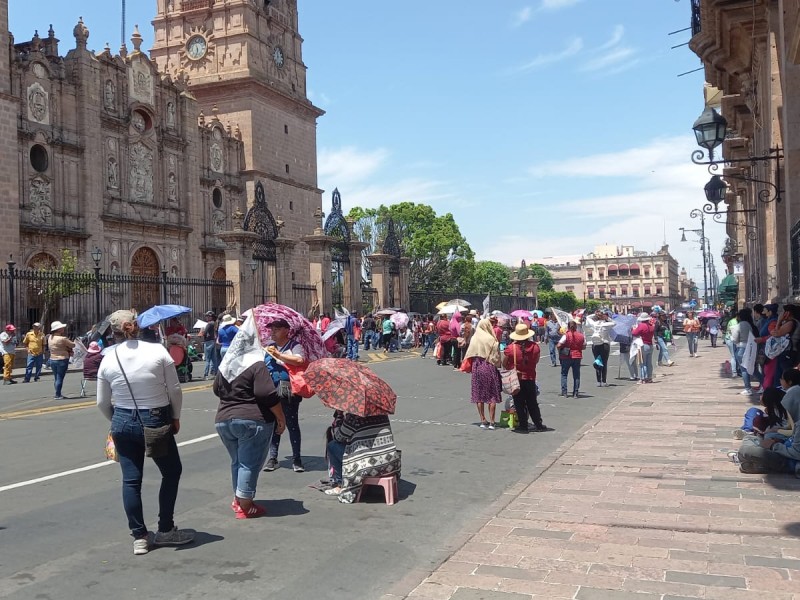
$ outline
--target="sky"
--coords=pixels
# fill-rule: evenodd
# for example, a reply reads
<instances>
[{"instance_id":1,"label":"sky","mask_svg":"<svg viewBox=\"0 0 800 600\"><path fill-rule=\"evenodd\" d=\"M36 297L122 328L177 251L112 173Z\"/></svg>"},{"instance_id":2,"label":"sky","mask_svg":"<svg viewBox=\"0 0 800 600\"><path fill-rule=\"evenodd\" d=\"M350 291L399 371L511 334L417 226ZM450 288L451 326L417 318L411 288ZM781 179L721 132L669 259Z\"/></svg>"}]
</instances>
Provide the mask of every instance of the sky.
<instances>
[{"instance_id":1,"label":"sky","mask_svg":"<svg viewBox=\"0 0 800 600\"><path fill-rule=\"evenodd\" d=\"M310 99L327 113L318 122L318 176L326 212L330 209L332 189L339 187L344 209L408 201L431 205L439 214L452 213L478 260L495 260L513 266L547 256L585 254L600 244L633 245L638 250L657 251L666 239L671 253L696 281L702 282L702 257L695 233L683 244L679 227L700 228L689 212L703 205L707 171L689 160L695 145L691 126L703 109L703 71L677 77L700 66L700 61L685 45L691 32L670 33L690 26L690 0L408 0L402 3L373 0L299 0L299 17ZM36 28L43 37L52 22L64 54L75 45L72 30L80 15L90 30L89 49L102 50L107 40L116 52L120 42L120 0L40 0L34 5L10 0L10 28L17 42L31 38ZM152 44L155 0L127 1L128 31L138 24L148 49ZM705 225L720 279L725 275L720 253L725 239L724 226L708 220Z\"/></svg>"}]
</instances>

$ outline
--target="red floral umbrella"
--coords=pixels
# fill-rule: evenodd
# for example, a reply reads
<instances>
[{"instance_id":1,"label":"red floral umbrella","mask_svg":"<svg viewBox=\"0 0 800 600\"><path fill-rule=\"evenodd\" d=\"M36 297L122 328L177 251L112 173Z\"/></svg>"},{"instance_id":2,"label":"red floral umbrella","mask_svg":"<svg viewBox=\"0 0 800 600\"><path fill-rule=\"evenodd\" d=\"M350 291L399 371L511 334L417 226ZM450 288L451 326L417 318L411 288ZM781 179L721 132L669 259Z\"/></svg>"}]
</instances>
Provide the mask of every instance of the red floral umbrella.
<instances>
[{"instance_id":1,"label":"red floral umbrella","mask_svg":"<svg viewBox=\"0 0 800 600\"><path fill-rule=\"evenodd\" d=\"M397 396L390 386L367 367L349 359L324 358L311 363L304 373L306 381L325 406L364 417L377 415L394 414Z\"/></svg>"},{"instance_id":2,"label":"red floral umbrella","mask_svg":"<svg viewBox=\"0 0 800 600\"><path fill-rule=\"evenodd\" d=\"M309 320L293 309L284 305L273 303L266 303L253 308L252 312L262 344L271 342L269 325L280 318L286 320L290 327L289 336L302 346L307 361L313 361L328 356L321 335Z\"/></svg>"}]
</instances>

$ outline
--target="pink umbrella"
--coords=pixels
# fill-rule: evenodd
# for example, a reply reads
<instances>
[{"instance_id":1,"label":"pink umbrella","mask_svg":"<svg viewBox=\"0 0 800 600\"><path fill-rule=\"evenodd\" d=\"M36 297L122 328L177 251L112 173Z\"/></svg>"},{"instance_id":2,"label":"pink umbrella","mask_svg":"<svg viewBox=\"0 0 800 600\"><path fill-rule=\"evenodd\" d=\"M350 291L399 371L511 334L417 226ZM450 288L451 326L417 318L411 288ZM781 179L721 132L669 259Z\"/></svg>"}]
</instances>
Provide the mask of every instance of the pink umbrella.
<instances>
[{"instance_id":1,"label":"pink umbrella","mask_svg":"<svg viewBox=\"0 0 800 600\"><path fill-rule=\"evenodd\" d=\"M409 322L409 314L401 312L396 313L392 314L389 318L396 326L399 330L407 327Z\"/></svg>"},{"instance_id":2,"label":"pink umbrella","mask_svg":"<svg viewBox=\"0 0 800 600\"><path fill-rule=\"evenodd\" d=\"M526 310L518 309L509 314L514 317L527 319L531 320L531 312Z\"/></svg>"},{"instance_id":3,"label":"pink umbrella","mask_svg":"<svg viewBox=\"0 0 800 600\"><path fill-rule=\"evenodd\" d=\"M289 325L289 336L302 346L307 360L311 362L328 356L322 337L310 321L294 310L287 306L275 303L268 303L253 307L252 312L262 345L271 342L269 325L279 319L285 319Z\"/></svg>"}]
</instances>

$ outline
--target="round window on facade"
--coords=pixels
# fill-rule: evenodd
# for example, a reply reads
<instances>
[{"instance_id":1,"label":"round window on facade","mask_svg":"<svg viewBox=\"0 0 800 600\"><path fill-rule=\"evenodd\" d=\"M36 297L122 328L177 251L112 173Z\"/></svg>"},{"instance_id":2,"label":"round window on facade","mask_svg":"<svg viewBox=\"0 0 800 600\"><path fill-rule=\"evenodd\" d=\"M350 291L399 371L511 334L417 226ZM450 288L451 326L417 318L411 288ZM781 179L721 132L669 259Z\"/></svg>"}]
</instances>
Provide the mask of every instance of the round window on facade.
<instances>
[{"instance_id":1,"label":"round window on facade","mask_svg":"<svg viewBox=\"0 0 800 600\"><path fill-rule=\"evenodd\" d=\"M215 208L220 209L222 206L222 191L218 188L214 188L212 195L212 201Z\"/></svg>"},{"instance_id":2,"label":"round window on facade","mask_svg":"<svg viewBox=\"0 0 800 600\"><path fill-rule=\"evenodd\" d=\"M47 171L49 160L47 150L42 145L36 144L31 147L30 154L30 162L33 169L40 173Z\"/></svg>"}]
</instances>

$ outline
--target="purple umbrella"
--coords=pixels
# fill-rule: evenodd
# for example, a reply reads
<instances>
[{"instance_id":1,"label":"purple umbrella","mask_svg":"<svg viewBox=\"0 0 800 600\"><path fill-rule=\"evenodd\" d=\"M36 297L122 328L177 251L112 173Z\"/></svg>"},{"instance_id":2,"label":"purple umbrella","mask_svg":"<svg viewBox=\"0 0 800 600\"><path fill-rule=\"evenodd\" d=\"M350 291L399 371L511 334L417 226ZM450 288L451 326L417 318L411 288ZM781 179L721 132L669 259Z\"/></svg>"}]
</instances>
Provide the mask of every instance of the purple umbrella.
<instances>
[{"instance_id":1,"label":"purple umbrella","mask_svg":"<svg viewBox=\"0 0 800 600\"><path fill-rule=\"evenodd\" d=\"M294 310L287 306L275 303L268 303L253 307L252 312L262 344L271 341L269 325L279 319L285 319L289 325L289 336L300 344L304 350L307 362L311 362L328 356L322 337L310 321Z\"/></svg>"},{"instance_id":2,"label":"purple umbrella","mask_svg":"<svg viewBox=\"0 0 800 600\"><path fill-rule=\"evenodd\" d=\"M514 317L527 319L530 320L531 318L531 312L526 310L519 309L510 313L510 315Z\"/></svg>"}]
</instances>

